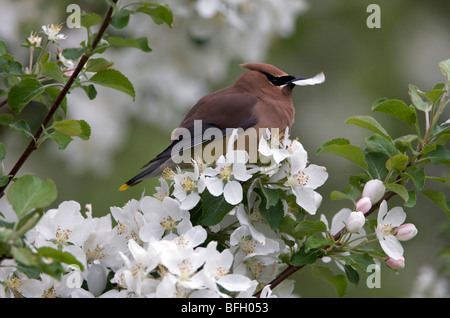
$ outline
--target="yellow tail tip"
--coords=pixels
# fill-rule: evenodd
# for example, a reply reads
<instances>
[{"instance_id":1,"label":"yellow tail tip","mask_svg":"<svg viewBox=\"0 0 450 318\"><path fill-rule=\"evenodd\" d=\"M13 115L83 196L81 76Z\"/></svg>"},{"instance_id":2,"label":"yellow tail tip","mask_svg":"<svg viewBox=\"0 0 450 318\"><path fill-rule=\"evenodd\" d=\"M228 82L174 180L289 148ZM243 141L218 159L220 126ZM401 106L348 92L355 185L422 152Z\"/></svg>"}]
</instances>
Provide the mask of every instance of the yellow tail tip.
<instances>
[{"instance_id":1,"label":"yellow tail tip","mask_svg":"<svg viewBox=\"0 0 450 318\"><path fill-rule=\"evenodd\" d=\"M130 186L126 184L124 184L118 189L121 191L123 191L129 188L130 188Z\"/></svg>"}]
</instances>

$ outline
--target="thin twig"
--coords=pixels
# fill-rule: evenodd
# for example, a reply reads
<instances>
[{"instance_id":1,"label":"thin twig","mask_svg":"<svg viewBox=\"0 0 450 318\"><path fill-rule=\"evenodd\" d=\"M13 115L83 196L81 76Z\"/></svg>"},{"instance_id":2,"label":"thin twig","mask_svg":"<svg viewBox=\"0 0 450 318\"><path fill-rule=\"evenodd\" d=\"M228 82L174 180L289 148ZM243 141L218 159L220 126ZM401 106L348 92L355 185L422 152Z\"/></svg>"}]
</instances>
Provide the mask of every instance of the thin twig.
<instances>
[{"instance_id":1,"label":"thin twig","mask_svg":"<svg viewBox=\"0 0 450 318\"><path fill-rule=\"evenodd\" d=\"M59 93L52 106L43 120L36 132L33 139L30 142L10 172L8 182L4 186L0 188L0 198L4 195L4 191L23 165L33 151L37 149L36 141L39 140L45 128L48 124L64 99L75 80L90 57L88 53L84 53L81 57L76 68L62 89ZM92 44L92 50L94 50L100 41L110 21L113 11L113 7L110 6L101 25L96 37ZM6 104L6 99L0 105ZM117 0L113 0L113 2L117 2Z\"/></svg>"}]
</instances>

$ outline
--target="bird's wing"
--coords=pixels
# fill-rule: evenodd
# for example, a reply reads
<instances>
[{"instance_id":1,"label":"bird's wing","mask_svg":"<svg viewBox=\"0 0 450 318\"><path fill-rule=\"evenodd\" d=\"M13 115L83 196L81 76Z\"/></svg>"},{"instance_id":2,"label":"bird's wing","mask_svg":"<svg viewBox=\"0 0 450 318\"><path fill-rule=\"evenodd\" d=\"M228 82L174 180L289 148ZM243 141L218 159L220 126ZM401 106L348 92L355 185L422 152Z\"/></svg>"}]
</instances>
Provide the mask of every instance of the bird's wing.
<instances>
[{"instance_id":1,"label":"bird's wing","mask_svg":"<svg viewBox=\"0 0 450 318\"><path fill-rule=\"evenodd\" d=\"M213 93L199 100L197 104L189 111L173 134L172 138L175 139L168 147L145 165L144 168L155 162L170 158L174 148L179 149L188 150L201 144L207 143L217 138L217 134L209 137L204 134L207 129L216 128L216 132L220 132L222 137L231 132L226 128L241 128L245 130L250 127L254 126L258 121L254 108L258 101L257 97L242 93L219 94ZM186 136L191 138L184 138Z\"/></svg>"}]
</instances>

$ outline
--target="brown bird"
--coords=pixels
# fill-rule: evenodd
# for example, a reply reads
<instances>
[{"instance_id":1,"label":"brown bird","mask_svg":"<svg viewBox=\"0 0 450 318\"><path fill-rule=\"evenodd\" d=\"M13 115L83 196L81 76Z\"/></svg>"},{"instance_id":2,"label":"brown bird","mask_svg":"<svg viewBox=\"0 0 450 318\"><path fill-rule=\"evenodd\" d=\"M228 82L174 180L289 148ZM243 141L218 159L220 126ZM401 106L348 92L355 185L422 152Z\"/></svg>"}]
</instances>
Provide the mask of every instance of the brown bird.
<instances>
[{"instance_id":1,"label":"brown bird","mask_svg":"<svg viewBox=\"0 0 450 318\"><path fill-rule=\"evenodd\" d=\"M166 167L172 168L176 166L185 167L186 163L180 165L180 160L177 156L181 153L185 154L189 151L188 156L192 158L192 150L195 154L197 149L201 149L213 142L221 142L230 132L232 128L238 128L247 131L252 127L257 131L264 129L278 129L283 132L293 124L295 111L291 95L293 87L297 85L304 86L322 83L325 79L324 74L320 73L314 77L308 79L292 76L269 64L258 63L242 64L240 65L248 70L240 76L236 82L231 86L212 93L200 99L185 116L178 127L172 132L172 143L163 151L141 168L147 168L121 186L119 190L124 190L148 178L159 176ZM213 158L217 158L222 152L218 151ZM208 130L216 133L207 135Z\"/></svg>"}]
</instances>

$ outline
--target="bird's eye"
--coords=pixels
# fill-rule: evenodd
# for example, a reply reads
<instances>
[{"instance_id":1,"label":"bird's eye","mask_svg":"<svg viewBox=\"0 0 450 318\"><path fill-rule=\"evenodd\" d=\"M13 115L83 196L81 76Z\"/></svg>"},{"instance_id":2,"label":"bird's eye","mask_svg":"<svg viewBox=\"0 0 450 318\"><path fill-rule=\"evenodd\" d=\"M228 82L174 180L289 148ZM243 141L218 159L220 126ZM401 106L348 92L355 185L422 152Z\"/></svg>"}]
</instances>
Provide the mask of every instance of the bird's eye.
<instances>
[{"instance_id":1,"label":"bird's eye","mask_svg":"<svg viewBox=\"0 0 450 318\"><path fill-rule=\"evenodd\" d=\"M295 77L287 75L283 76L278 76L278 77L270 75L271 74L265 73L264 73L267 78L271 83L272 85L277 86L283 86L295 79Z\"/></svg>"}]
</instances>

